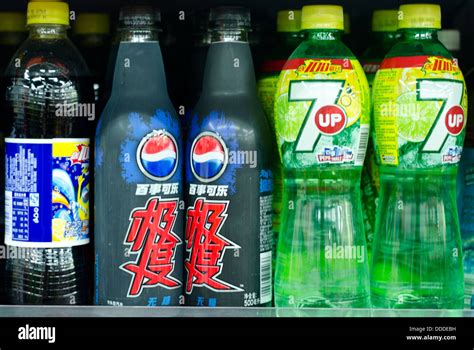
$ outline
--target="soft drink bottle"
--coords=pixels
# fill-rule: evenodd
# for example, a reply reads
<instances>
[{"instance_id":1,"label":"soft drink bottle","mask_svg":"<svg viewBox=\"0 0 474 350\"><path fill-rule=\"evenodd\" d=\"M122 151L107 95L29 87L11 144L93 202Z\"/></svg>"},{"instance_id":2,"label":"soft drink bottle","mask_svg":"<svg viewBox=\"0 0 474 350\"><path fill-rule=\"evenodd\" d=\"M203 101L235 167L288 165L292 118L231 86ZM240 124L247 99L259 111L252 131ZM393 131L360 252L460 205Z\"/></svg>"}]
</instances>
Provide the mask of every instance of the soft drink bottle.
<instances>
[{"instance_id":1,"label":"soft drink bottle","mask_svg":"<svg viewBox=\"0 0 474 350\"><path fill-rule=\"evenodd\" d=\"M373 88L374 141L380 168L381 188L373 247L373 262L371 272L371 293L373 306L384 308L420 308L441 309L462 308L464 298L461 241L456 202L456 174L464 139L467 108L467 95L463 76L456 62L448 51L437 39L437 32L441 26L441 10L439 5L421 4L413 4L400 6L399 23L400 39L388 53L375 77Z\"/></svg>"},{"instance_id":2,"label":"soft drink bottle","mask_svg":"<svg viewBox=\"0 0 474 350\"><path fill-rule=\"evenodd\" d=\"M100 305L173 306L183 303L183 228L182 159L180 122L168 96L165 72L158 37L159 12L150 7L128 7L121 10L119 22L120 43L118 49L111 95L100 120L96 136L96 205L95 238L96 270L95 303Z\"/></svg>"},{"instance_id":3,"label":"soft drink bottle","mask_svg":"<svg viewBox=\"0 0 474 350\"><path fill-rule=\"evenodd\" d=\"M277 43L266 58L260 69L260 75L258 80L257 89L259 99L264 109L267 118L271 126L273 134L275 132L274 109L274 100L280 73L288 58L302 41L302 37L300 33L301 23L301 10L283 10L278 12L277 19ZM282 172L278 152L274 152L273 167L274 184L273 199L273 241L274 245L273 250L273 258L275 261L276 255L276 244L278 240L278 235L280 223L281 204L283 189Z\"/></svg>"},{"instance_id":4,"label":"soft drink bottle","mask_svg":"<svg viewBox=\"0 0 474 350\"><path fill-rule=\"evenodd\" d=\"M305 37L303 42L289 58L280 76L275 106L276 129L282 160L284 183L280 232L277 253L275 284L275 304L280 307L369 307L369 280L367 254L360 194L360 177L369 135L370 107L368 84L362 67L352 53L341 41L343 30L343 7L329 5L303 6L302 15L302 27Z\"/></svg>"},{"instance_id":5,"label":"soft drink bottle","mask_svg":"<svg viewBox=\"0 0 474 350\"><path fill-rule=\"evenodd\" d=\"M6 262L7 302L18 304L84 304L88 302L90 293L88 281L89 260L87 255L90 230L90 183L91 179L90 160L90 139L95 111L93 103L93 92L88 69L79 52L68 38L69 8L65 2L30 2L28 6L28 17L29 37L19 49L7 69L2 90L5 94L4 115L7 127L6 136L5 242L10 251L16 251Z\"/></svg>"},{"instance_id":6,"label":"soft drink bottle","mask_svg":"<svg viewBox=\"0 0 474 350\"><path fill-rule=\"evenodd\" d=\"M372 87L373 80L378 69L385 56L397 40L398 14L398 10L378 10L373 12L372 23L372 45L368 47L362 56L361 61L370 87ZM375 152L372 139L370 137L365 161L362 173L361 187L365 229L367 241L367 246L370 262L371 250L375 226L376 209L378 201L378 193L380 189L380 182L378 169L375 159Z\"/></svg>"},{"instance_id":7,"label":"soft drink bottle","mask_svg":"<svg viewBox=\"0 0 474 350\"><path fill-rule=\"evenodd\" d=\"M271 163L273 147L271 131L257 97L255 73L248 38L250 26L250 14L247 9L232 7L221 7L210 10L211 43L208 54L201 97L195 109L187 137L186 183L187 207L185 270L187 274L186 291L186 304L192 306L268 306L272 300L272 178Z\"/></svg>"}]
</instances>

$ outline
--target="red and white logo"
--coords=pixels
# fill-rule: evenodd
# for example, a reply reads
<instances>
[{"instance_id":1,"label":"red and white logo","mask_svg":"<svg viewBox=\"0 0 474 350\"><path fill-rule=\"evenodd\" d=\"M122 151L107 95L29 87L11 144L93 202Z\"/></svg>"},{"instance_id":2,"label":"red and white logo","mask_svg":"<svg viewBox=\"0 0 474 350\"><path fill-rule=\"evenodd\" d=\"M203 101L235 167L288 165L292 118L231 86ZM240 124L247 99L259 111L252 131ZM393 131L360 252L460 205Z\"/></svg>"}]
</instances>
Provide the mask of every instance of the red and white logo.
<instances>
[{"instance_id":1,"label":"red and white logo","mask_svg":"<svg viewBox=\"0 0 474 350\"><path fill-rule=\"evenodd\" d=\"M227 217L227 212L229 201L210 201L203 198L199 198L195 200L194 207L189 208L187 212L186 243L186 250L190 253L185 262L185 267L187 271L186 293L190 294L194 287L206 287L214 291L221 292L237 292L242 291L242 289L223 281L218 278L224 267L223 260L226 250L231 249L240 249L240 246L222 236L220 232Z\"/></svg>"},{"instance_id":2,"label":"red and white logo","mask_svg":"<svg viewBox=\"0 0 474 350\"><path fill-rule=\"evenodd\" d=\"M462 107L458 105L451 107L448 111L446 115L445 121L447 130L450 135L455 136L459 135L462 131L464 127L465 121L465 116L464 111Z\"/></svg>"},{"instance_id":3,"label":"red and white logo","mask_svg":"<svg viewBox=\"0 0 474 350\"><path fill-rule=\"evenodd\" d=\"M320 108L316 113L315 118L315 122L316 126L323 134L328 135L335 135L341 132L345 128L347 121L347 117L343 109L336 105L327 105Z\"/></svg>"},{"instance_id":4,"label":"red and white logo","mask_svg":"<svg viewBox=\"0 0 474 350\"><path fill-rule=\"evenodd\" d=\"M70 158L71 162L71 165L77 164L81 164L89 161L90 147L87 145L82 144L75 146L77 147L77 151L72 154Z\"/></svg>"},{"instance_id":5,"label":"red and white logo","mask_svg":"<svg viewBox=\"0 0 474 350\"><path fill-rule=\"evenodd\" d=\"M135 261L129 261L119 268L131 274L132 278L128 293L128 297L139 297L144 288L149 288L161 286L167 289L172 289L179 288L183 283L171 276L175 268L175 256L178 245L182 243L181 239L173 232L176 219L179 199L170 199L162 200L158 197L151 197L144 208L138 208L133 210L130 216L130 225L124 243L130 246L130 255L136 255Z\"/></svg>"}]
</instances>

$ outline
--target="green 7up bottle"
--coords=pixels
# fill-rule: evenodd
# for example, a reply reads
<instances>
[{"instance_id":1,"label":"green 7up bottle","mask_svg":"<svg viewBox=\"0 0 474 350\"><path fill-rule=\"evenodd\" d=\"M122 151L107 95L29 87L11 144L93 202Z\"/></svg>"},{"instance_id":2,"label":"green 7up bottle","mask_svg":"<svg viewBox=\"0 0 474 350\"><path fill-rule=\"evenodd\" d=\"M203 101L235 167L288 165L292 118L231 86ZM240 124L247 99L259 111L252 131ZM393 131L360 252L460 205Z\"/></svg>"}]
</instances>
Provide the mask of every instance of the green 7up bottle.
<instances>
[{"instance_id":1,"label":"green 7up bottle","mask_svg":"<svg viewBox=\"0 0 474 350\"><path fill-rule=\"evenodd\" d=\"M377 214L373 253L371 284L372 303L375 307L390 308L414 308L447 309L463 307L463 275L461 241L456 202L456 175L464 139L467 110L467 98L464 80L457 64L448 51L436 38L441 21L441 11L438 5L418 5L401 5L399 13L399 32L402 38L388 53L376 76L373 87L374 139L381 177L381 190Z\"/></svg>"},{"instance_id":2,"label":"green 7up bottle","mask_svg":"<svg viewBox=\"0 0 474 350\"><path fill-rule=\"evenodd\" d=\"M282 220L278 245L275 282L275 303L279 307L369 307L369 280L367 254L360 195L360 179L369 133L369 87L362 68L351 52L341 41L343 30L343 11L341 6L303 6L302 24L305 40L289 58L280 76L275 103L275 117L277 137L280 147L285 186L282 208Z\"/></svg>"}]
</instances>

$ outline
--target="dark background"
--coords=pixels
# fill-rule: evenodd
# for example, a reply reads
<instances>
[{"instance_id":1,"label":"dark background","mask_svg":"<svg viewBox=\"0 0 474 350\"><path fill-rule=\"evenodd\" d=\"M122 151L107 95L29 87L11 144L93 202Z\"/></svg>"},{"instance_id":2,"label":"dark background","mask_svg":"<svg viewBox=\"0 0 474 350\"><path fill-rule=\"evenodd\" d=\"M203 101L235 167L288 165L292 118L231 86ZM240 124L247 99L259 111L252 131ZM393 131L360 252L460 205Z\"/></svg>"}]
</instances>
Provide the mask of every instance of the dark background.
<instances>
[{"instance_id":1,"label":"dark background","mask_svg":"<svg viewBox=\"0 0 474 350\"><path fill-rule=\"evenodd\" d=\"M190 97L198 90L191 82L201 80L192 78L192 70L197 69L201 71L204 67L193 58L192 53L198 19L203 17L203 9L221 5L231 5L244 6L250 8L252 12L252 23L257 25L252 34L254 38L258 38L259 44L252 44L254 63L258 71L265 55L274 46L279 44L273 41L276 25L276 14L278 10L300 8L305 5L312 4L335 4L342 5L350 17L350 34L344 37L344 41L358 58L371 43L371 37L370 33L372 12L377 9L397 9L400 4L413 3L437 3L441 5L443 28L448 29L458 29L461 33L461 51L456 55L465 74L474 66L474 25L474 0L344 0L181 0L166 1L158 0L69 0L70 8L77 13L86 12L104 12L111 13L113 21L117 20L120 7L126 5L152 5L160 9L162 14L162 27L161 44L167 73L168 87L171 97L176 107L184 105L191 108L196 97ZM2 0L0 4L0 11L26 11L28 0ZM179 11L185 11L185 21L179 19ZM96 60L103 61L102 57L95 57Z\"/></svg>"},{"instance_id":2,"label":"dark background","mask_svg":"<svg viewBox=\"0 0 474 350\"><path fill-rule=\"evenodd\" d=\"M276 10L301 7L308 4L337 4L342 5L351 18L351 31L357 45L353 45L357 54L366 46L370 29L372 11L376 9L384 9L396 8L402 3L439 3L443 8L443 28L455 28L462 31L462 44L464 48L471 47L474 42L474 17L474 0L421 0L417 1L407 0L398 1L394 0L312 0L220 0L177 0L171 1L143 0L70 0L69 3L72 10L79 11L94 11L117 12L122 5L143 4L151 4L161 9L163 13L163 20L169 22L177 19L177 10L191 11L187 19L188 23L193 20L193 11L219 5L239 5L248 7L253 10L254 17L259 19L269 26L274 24ZM27 0L4 1L0 3L0 10L26 10Z\"/></svg>"}]
</instances>

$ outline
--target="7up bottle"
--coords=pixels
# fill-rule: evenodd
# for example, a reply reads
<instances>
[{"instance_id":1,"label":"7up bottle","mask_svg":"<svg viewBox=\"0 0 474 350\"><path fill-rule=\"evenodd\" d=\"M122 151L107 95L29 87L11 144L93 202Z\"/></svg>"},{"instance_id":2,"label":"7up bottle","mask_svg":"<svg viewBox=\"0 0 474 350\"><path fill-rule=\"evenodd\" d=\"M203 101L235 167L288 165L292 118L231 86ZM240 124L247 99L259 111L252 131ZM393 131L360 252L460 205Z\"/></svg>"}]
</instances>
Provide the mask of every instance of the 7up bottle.
<instances>
[{"instance_id":1,"label":"7up bottle","mask_svg":"<svg viewBox=\"0 0 474 350\"><path fill-rule=\"evenodd\" d=\"M275 303L280 307L369 307L369 281L367 255L360 195L360 179L369 133L369 87L362 68L351 52L341 41L343 30L343 11L341 6L304 6L302 13L302 27L305 39L288 60L280 76L275 107L276 132L279 143L284 174L284 193L282 205L282 220L278 245L275 284Z\"/></svg>"},{"instance_id":2,"label":"7up bottle","mask_svg":"<svg viewBox=\"0 0 474 350\"><path fill-rule=\"evenodd\" d=\"M463 76L456 62L448 51L437 39L437 31L442 25L439 5L418 5L401 5L399 13L399 32L402 38L388 53L377 74L373 85L375 143L381 178L381 190L378 208L374 241L371 289L372 302L375 307L392 308L418 308L443 309L463 307L463 275L461 241L456 202L456 173L462 150L467 112L467 96Z\"/></svg>"}]
</instances>

